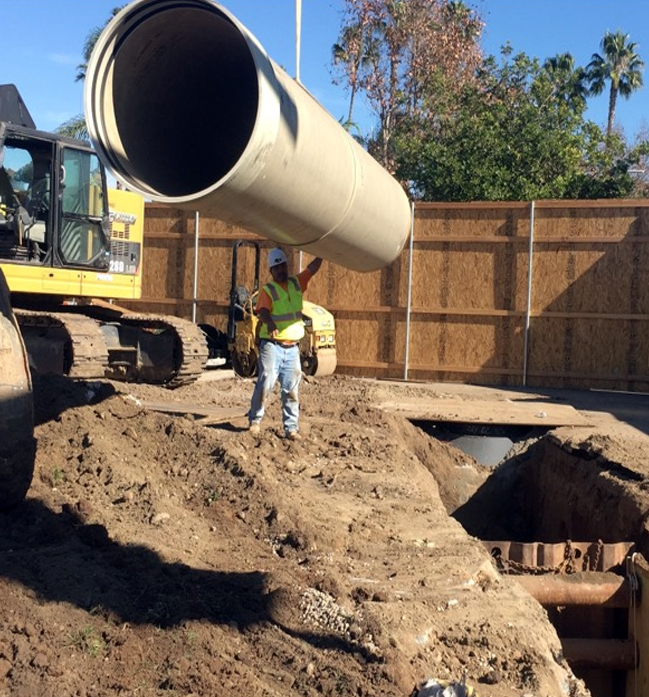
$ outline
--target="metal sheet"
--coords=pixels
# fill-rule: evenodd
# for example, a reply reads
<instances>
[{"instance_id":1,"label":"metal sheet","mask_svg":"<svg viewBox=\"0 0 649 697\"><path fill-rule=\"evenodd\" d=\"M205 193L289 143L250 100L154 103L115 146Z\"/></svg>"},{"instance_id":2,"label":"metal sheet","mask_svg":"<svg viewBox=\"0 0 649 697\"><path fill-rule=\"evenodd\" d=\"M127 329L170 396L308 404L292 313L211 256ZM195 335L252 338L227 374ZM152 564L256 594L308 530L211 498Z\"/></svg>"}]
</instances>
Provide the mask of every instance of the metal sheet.
<instances>
[{"instance_id":1,"label":"metal sheet","mask_svg":"<svg viewBox=\"0 0 649 697\"><path fill-rule=\"evenodd\" d=\"M528 543L512 541L483 541L483 544L492 557L502 559L505 565L510 565L514 571L519 569L529 572L546 570L556 572L572 570L577 571L608 571L623 563L634 547L634 543L628 542L611 543L591 542L578 542L548 543L534 542Z\"/></svg>"},{"instance_id":2,"label":"metal sheet","mask_svg":"<svg viewBox=\"0 0 649 697\"><path fill-rule=\"evenodd\" d=\"M378 408L401 415L411 420L473 424L513 426L525 425L543 428L547 428L565 425L578 426L589 425L589 419L569 405L560 405L537 401L512 401L485 398L479 399L412 397L401 397L397 400L390 400L377 404Z\"/></svg>"}]
</instances>

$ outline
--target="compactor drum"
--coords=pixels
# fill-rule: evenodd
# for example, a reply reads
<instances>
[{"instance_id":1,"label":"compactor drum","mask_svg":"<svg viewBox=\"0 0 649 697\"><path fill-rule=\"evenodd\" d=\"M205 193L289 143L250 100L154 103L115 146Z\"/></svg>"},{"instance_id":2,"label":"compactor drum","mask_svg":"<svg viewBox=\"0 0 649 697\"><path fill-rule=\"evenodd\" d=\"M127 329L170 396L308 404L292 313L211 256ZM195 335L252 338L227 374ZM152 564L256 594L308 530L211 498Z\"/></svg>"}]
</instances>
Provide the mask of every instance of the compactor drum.
<instances>
[{"instance_id":1,"label":"compactor drum","mask_svg":"<svg viewBox=\"0 0 649 697\"><path fill-rule=\"evenodd\" d=\"M31 483L34 468L35 450L32 382L25 347L12 310L9 290L4 275L0 268L0 510L5 510L22 501Z\"/></svg>"}]
</instances>

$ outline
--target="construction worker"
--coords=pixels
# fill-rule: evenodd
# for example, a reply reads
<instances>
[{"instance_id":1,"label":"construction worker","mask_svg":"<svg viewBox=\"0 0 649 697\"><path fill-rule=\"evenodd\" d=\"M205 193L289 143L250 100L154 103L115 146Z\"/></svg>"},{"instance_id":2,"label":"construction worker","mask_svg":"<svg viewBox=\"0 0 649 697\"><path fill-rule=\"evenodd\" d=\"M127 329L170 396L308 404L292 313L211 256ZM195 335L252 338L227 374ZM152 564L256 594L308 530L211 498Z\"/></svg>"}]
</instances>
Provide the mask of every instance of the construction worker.
<instances>
[{"instance_id":1,"label":"construction worker","mask_svg":"<svg viewBox=\"0 0 649 697\"><path fill-rule=\"evenodd\" d=\"M260 291L256 307L259 323L259 351L258 374L248 415L250 433L260 433L260 423L265 413L265 402L279 380L281 395L282 422L285 436L293 440L300 440L298 421L299 417L298 387L302 377L299 343L305 332L302 316L303 294L310 280L321 267L322 259L315 257L299 275L289 277L286 253L276 247L268 252L268 267L273 280L265 285Z\"/></svg>"}]
</instances>

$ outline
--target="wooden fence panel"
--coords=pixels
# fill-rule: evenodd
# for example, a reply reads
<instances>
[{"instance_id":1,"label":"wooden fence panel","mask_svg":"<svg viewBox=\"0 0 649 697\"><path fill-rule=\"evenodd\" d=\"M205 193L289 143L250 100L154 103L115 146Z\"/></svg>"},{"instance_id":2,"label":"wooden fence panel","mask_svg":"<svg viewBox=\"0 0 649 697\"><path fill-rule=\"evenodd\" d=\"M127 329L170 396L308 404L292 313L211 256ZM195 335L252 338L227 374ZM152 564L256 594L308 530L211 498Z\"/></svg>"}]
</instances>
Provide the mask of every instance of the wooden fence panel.
<instances>
[{"instance_id":1,"label":"wooden fence panel","mask_svg":"<svg viewBox=\"0 0 649 697\"><path fill-rule=\"evenodd\" d=\"M407 374L412 379L471 382L478 384L580 387L649 391L649 201L546 201L531 203L419 204L416 208L411 262L409 246L388 268L363 274L326 262L309 287L307 298L331 310L336 319L340 373L398 378ZM266 250L275 245L241 229L205 217L199 220L198 294L194 304L194 216L150 203L146 206L143 299L132 306L190 317L195 305L198 320L225 329L231 279L232 244L238 239L258 240L262 247L261 282L267 281ZM252 285L253 254L246 246L240 250L239 279L247 288ZM291 270L298 271L300 254L289 255ZM305 253L301 257L303 267L313 258Z\"/></svg>"},{"instance_id":2,"label":"wooden fence panel","mask_svg":"<svg viewBox=\"0 0 649 697\"><path fill-rule=\"evenodd\" d=\"M467 381L491 384L519 384L523 374L523 335L521 331L527 302L529 220L530 204L482 203L471 208L457 204L422 204L416 209L413 251L410 345L407 374L420 379Z\"/></svg>"},{"instance_id":3,"label":"wooden fence panel","mask_svg":"<svg viewBox=\"0 0 649 697\"><path fill-rule=\"evenodd\" d=\"M649 314L649 290L643 281L649 270L649 245L647 203L612 202L578 202L567 208L566 202L545 203L535 219L532 298L529 353L529 385L588 387L645 391L649 374L646 352Z\"/></svg>"}]
</instances>

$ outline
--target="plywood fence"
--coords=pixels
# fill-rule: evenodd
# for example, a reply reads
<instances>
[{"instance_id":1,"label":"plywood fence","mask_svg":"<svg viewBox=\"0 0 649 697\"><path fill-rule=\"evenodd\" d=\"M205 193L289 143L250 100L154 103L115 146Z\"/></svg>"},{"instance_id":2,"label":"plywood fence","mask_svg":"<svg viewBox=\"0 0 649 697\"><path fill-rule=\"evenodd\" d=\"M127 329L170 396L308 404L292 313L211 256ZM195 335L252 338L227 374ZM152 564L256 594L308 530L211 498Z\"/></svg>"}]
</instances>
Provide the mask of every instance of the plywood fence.
<instances>
[{"instance_id":1,"label":"plywood fence","mask_svg":"<svg viewBox=\"0 0 649 697\"><path fill-rule=\"evenodd\" d=\"M649 204L641 200L608 201L546 201L531 203L418 204L415 209L414 233L400 257L384 270L362 274L326 262L309 287L308 298L333 312L337 326L339 372L357 375L512 386L593 388L649 392ZM232 244L237 239L259 240L265 250L273 245L245 231L211 219L199 218L197 292L194 299L195 237L196 216L149 203L146 208L143 299L134 304L138 309L176 314L225 329L231 277ZM252 284L252 253L245 248L241 255L238 283ZM298 270L298 252L293 253L293 270ZM262 283L268 278L262 263ZM301 262L306 265L311 257L305 254Z\"/></svg>"}]
</instances>

